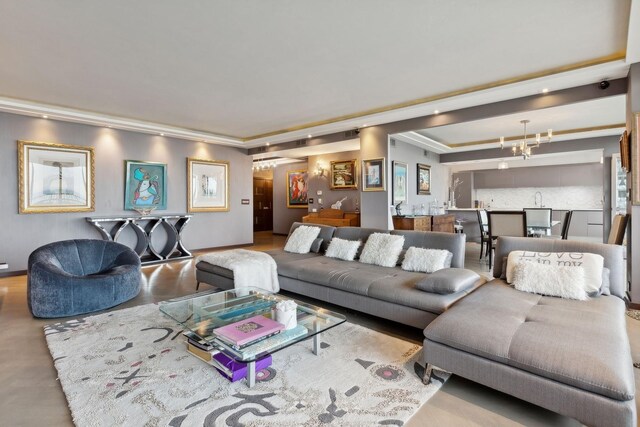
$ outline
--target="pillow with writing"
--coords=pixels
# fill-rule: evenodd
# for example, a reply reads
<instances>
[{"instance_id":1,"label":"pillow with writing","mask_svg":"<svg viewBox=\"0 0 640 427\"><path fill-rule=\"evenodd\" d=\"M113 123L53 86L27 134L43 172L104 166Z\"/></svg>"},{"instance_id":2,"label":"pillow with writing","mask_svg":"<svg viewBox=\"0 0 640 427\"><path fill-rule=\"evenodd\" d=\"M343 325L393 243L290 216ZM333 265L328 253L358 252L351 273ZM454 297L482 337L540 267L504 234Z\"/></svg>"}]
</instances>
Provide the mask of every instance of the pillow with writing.
<instances>
[{"instance_id":1,"label":"pillow with writing","mask_svg":"<svg viewBox=\"0 0 640 427\"><path fill-rule=\"evenodd\" d=\"M508 254L506 281L511 284L514 279L515 267L518 262L530 262L548 266L569 267L580 267L584 269L585 279L585 290L588 294L599 291L602 285L602 281L604 262L604 258L600 255L589 253L567 252L544 252L522 251L513 251Z\"/></svg>"}]
</instances>

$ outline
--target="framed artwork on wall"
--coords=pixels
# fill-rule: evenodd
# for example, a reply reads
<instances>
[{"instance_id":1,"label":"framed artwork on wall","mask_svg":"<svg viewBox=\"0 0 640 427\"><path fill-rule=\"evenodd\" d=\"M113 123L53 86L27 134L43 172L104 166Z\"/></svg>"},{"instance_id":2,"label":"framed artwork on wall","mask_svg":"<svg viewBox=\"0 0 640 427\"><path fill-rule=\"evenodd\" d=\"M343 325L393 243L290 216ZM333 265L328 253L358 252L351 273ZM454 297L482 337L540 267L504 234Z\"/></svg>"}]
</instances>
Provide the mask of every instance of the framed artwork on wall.
<instances>
[{"instance_id":1,"label":"framed artwork on wall","mask_svg":"<svg viewBox=\"0 0 640 427\"><path fill-rule=\"evenodd\" d=\"M351 189L357 189L357 174L356 170L357 164L357 160L340 161L331 161L330 172L330 186L332 190Z\"/></svg>"},{"instance_id":2,"label":"framed artwork on wall","mask_svg":"<svg viewBox=\"0 0 640 427\"><path fill-rule=\"evenodd\" d=\"M362 160L362 176L363 187L362 191L386 191L385 161L385 158L375 158L375 159Z\"/></svg>"},{"instance_id":3,"label":"framed artwork on wall","mask_svg":"<svg viewBox=\"0 0 640 427\"><path fill-rule=\"evenodd\" d=\"M621 165L623 169L627 172L631 172L630 163L631 165L631 157L628 132L625 130L621 136L619 141L620 147L620 155Z\"/></svg>"},{"instance_id":4,"label":"framed artwork on wall","mask_svg":"<svg viewBox=\"0 0 640 427\"><path fill-rule=\"evenodd\" d=\"M229 162L223 161L187 158L187 208L188 212L216 212L229 211Z\"/></svg>"},{"instance_id":5,"label":"framed artwork on wall","mask_svg":"<svg viewBox=\"0 0 640 427\"><path fill-rule=\"evenodd\" d=\"M417 195L430 195L431 181L430 165L422 164L417 164Z\"/></svg>"},{"instance_id":6,"label":"framed artwork on wall","mask_svg":"<svg viewBox=\"0 0 640 427\"><path fill-rule=\"evenodd\" d=\"M286 181L287 189L287 208L301 208L308 209L308 174L306 170L300 170L298 171L288 171L286 175L287 183Z\"/></svg>"},{"instance_id":7,"label":"framed artwork on wall","mask_svg":"<svg viewBox=\"0 0 640 427\"><path fill-rule=\"evenodd\" d=\"M18 145L19 199L19 213L49 213L82 212L94 211L94 181L95 173L93 148L69 145L19 140Z\"/></svg>"},{"instance_id":8,"label":"framed artwork on wall","mask_svg":"<svg viewBox=\"0 0 640 427\"><path fill-rule=\"evenodd\" d=\"M640 205L640 113L635 113L633 123L633 129L629 137L632 145L631 150L632 159L630 166L632 174L632 205Z\"/></svg>"},{"instance_id":9,"label":"framed artwork on wall","mask_svg":"<svg viewBox=\"0 0 640 427\"><path fill-rule=\"evenodd\" d=\"M393 179L392 192L393 204L396 205L402 202L407 203L408 199L408 193L407 189L408 183L408 167L407 163L397 161L393 161L392 166L392 173Z\"/></svg>"},{"instance_id":10,"label":"framed artwork on wall","mask_svg":"<svg viewBox=\"0 0 640 427\"><path fill-rule=\"evenodd\" d=\"M147 213L155 209L162 210L166 209L167 197L167 165L163 163L131 160L125 160L125 210L135 210Z\"/></svg>"}]
</instances>

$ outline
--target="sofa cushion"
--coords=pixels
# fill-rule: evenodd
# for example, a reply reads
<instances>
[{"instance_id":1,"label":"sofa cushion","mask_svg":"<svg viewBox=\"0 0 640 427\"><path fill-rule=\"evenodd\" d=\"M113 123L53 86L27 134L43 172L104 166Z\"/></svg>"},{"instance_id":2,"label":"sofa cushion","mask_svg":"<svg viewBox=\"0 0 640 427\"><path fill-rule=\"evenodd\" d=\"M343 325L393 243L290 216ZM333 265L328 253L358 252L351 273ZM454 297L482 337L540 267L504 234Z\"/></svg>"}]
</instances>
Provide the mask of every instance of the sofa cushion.
<instances>
[{"instance_id":1,"label":"sofa cushion","mask_svg":"<svg viewBox=\"0 0 640 427\"><path fill-rule=\"evenodd\" d=\"M450 267L450 257L451 253L449 251L440 249L428 249L424 248L410 247L406 252L401 267L403 270L430 273L446 268ZM449 264L447 264L447 260L449 260Z\"/></svg>"},{"instance_id":2,"label":"sofa cushion","mask_svg":"<svg viewBox=\"0 0 640 427\"><path fill-rule=\"evenodd\" d=\"M605 296L585 301L568 300L525 293L511 288L503 280L495 279L455 304L452 308L432 322L425 330L426 338L444 345L517 368L562 383L618 400L628 400L634 397L634 376L624 316L624 302L617 297Z\"/></svg>"},{"instance_id":3,"label":"sofa cushion","mask_svg":"<svg viewBox=\"0 0 640 427\"><path fill-rule=\"evenodd\" d=\"M313 226L300 226L292 232L286 242L284 249L287 252L303 254L305 253L309 253L314 242L321 230L319 227Z\"/></svg>"},{"instance_id":4,"label":"sofa cushion","mask_svg":"<svg viewBox=\"0 0 640 427\"><path fill-rule=\"evenodd\" d=\"M306 225L310 225L321 228L318 237L319 238L323 239L320 250L320 252L324 252L328 246L329 243L334 234L336 227L320 224L304 223L298 222L294 222L291 227L288 234L287 241L295 229L301 226ZM286 240L285 243L286 246Z\"/></svg>"},{"instance_id":5,"label":"sofa cushion","mask_svg":"<svg viewBox=\"0 0 640 427\"><path fill-rule=\"evenodd\" d=\"M361 241L351 241L338 238L334 237L330 243L325 254L326 257L341 259L347 261L353 261L361 244Z\"/></svg>"},{"instance_id":6,"label":"sofa cushion","mask_svg":"<svg viewBox=\"0 0 640 427\"><path fill-rule=\"evenodd\" d=\"M549 296L554 296L562 298L578 300L587 300L588 296L585 290L585 270L580 267L576 267L540 264L533 262L525 262L521 261L516 263L513 275L513 285L515 289L526 292Z\"/></svg>"},{"instance_id":7,"label":"sofa cushion","mask_svg":"<svg viewBox=\"0 0 640 427\"><path fill-rule=\"evenodd\" d=\"M402 250L404 241L404 236L399 236L391 235L383 233L375 233L370 236L365 245L360 256L360 262L368 264L372 264L387 267L394 267Z\"/></svg>"},{"instance_id":8,"label":"sofa cushion","mask_svg":"<svg viewBox=\"0 0 640 427\"><path fill-rule=\"evenodd\" d=\"M463 290L470 289L477 282L481 279L480 275L468 269L452 268L446 268L427 275L416 283L416 288L422 291L443 294L455 293Z\"/></svg>"},{"instance_id":9,"label":"sofa cushion","mask_svg":"<svg viewBox=\"0 0 640 427\"><path fill-rule=\"evenodd\" d=\"M464 234L457 233L427 232L408 230L393 230L390 234L405 236L404 250L412 246L417 247L431 249L442 249L447 250L453 254L451 263L451 267L463 268L464 264L465 248L466 238Z\"/></svg>"},{"instance_id":10,"label":"sofa cushion","mask_svg":"<svg viewBox=\"0 0 640 427\"><path fill-rule=\"evenodd\" d=\"M585 280L582 282L586 293L598 292L602 284L602 272L604 260L603 256L597 254L573 252L546 252L524 251L511 251L508 256L507 270L506 274L507 282L511 284L514 280L515 266L521 262L530 262L550 266L561 266L579 268L584 269Z\"/></svg>"},{"instance_id":11,"label":"sofa cushion","mask_svg":"<svg viewBox=\"0 0 640 427\"><path fill-rule=\"evenodd\" d=\"M363 243L358 250L355 259L359 258L364 247L370 235L374 233L384 233L388 234L389 232L384 230L380 230L372 228L350 227L339 227L335 229L334 236L346 240L359 240Z\"/></svg>"}]
</instances>

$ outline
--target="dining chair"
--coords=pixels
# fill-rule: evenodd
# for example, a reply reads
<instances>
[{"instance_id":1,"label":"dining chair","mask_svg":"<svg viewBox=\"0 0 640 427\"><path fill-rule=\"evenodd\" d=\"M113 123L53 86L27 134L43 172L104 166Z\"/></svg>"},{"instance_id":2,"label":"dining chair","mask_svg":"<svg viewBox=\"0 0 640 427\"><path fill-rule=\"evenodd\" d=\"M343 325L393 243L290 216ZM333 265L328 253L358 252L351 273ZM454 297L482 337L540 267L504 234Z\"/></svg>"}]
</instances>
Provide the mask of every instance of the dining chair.
<instances>
[{"instance_id":1,"label":"dining chair","mask_svg":"<svg viewBox=\"0 0 640 427\"><path fill-rule=\"evenodd\" d=\"M488 212L488 227L490 243L489 258L489 267L493 267L493 252L498 237L506 236L515 237L527 237L527 212L523 210L524 211L493 211Z\"/></svg>"},{"instance_id":2,"label":"dining chair","mask_svg":"<svg viewBox=\"0 0 640 427\"><path fill-rule=\"evenodd\" d=\"M607 244L622 245L624 240L624 239L629 216L628 215L616 214L614 218L611 228Z\"/></svg>"},{"instance_id":3,"label":"dining chair","mask_svg":"<svg viewBox=\"0 0 640 427\"><path fill-rule=\"evenodd\" d=\"M531 231L530 235L550 234L552 223L552 208L524 208L524 211L528 214L526 215L527 221L527 229Z\"/></svg>"},{"instance_id":4,"label":"dining chair","mask_svg":"<svg viewBox=\"0 0 640 427\"><path fill-rule=\"evenodd\" d=\"M487 214L486 210L480 209L477 212L478 221L480 232L480 242L481 246L480 251L480 255L479 259L481 260L483 256L487 256L489 253L491 247L490 242L488 228L488 223Z\"/></svg>"},{"instance_id":5,"label":"dining chair","mask_svg":"<svg viewBox=\"0 0 640 427\"><path fill-rule=\"evenodd\" d=\"M565 214L562 227L561 235L561 239L563 240L567 240L571 221L572 217L573 211L567 211Z\"/></svg>"}]
</instances>

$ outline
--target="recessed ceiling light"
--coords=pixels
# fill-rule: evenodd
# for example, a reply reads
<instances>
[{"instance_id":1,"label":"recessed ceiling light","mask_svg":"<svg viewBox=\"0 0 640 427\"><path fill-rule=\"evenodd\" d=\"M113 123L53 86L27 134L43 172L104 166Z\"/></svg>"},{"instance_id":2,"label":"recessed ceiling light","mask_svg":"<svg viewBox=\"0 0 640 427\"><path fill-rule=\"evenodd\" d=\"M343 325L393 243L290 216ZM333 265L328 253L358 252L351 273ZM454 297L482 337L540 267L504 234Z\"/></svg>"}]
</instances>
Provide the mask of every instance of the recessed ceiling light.
<instances>
[{"instance_id":1,"label":"recessed ceiling light","mask_svg":"<svg viewBox=\"0 0 640 427\"><path fill-rule=\"evenodd\" d=\"M543 88L542 91L543 94L545 94L549 92L549 89L547 88Z\"/></svg>"},{"instance_id":2,"label":"recessed ceiling light","mask_svg":"<svg viewBox=\"0 0 640 427\"><path fill-rule=\"evenodd\" d=\"M44 119L48 119L48 115L42 115L43 120Z\"/></svg>"},{"instance_id":3,"label":"recessed ceiling light","mask_svg":"<svg viewBox=\"0 0 640 427\"><path fill-rule=\"evenodd\" d=\"M164 136L165 134L164 133L160 133L160 136Z\"/></svg>"},{"instance_id":4,"label":"recessed ceiling light","mask_svg":"<svg viewBox=\"0 0 640 427\"><path fill-rule=\"evenodd\" d=\"M362 127L366 127L369 125L365 123L365 125L364 123Z\"/></svg>"},{"instance_id":5,"label":"recessed ceiling light","mask_svg":"<svg viewBox=\"0 0 640 427\"><path fill-rule=\"evenodd\" d=\"M267 141L266 146L270 146L270 143L268 142Z\"/></svg>"},{"instance_id":6,"label":"recessed ceiling light","mask_svg":"<svg viewBox=\"0 0 640 427\"><path fill-rule=\"evenodd\" d=\"M112 126L110 125L108 125L107 128L112 128Z\"/></svg>"},{"instance_id":7,"label":"recessed ceiling light","mask_svg":"<svg viewBox=\"0 0 640 427\"><path fill-rule=\"evenodd\" d=\"M435 115L439 114L439 110L434 110L434 114L437 114Z\"/></svg>"},{"instance_id":8,"label":"recessed ceiling light","mask_svg":"<svg viewBox=\"0 0 640 427\"><path fill-rule=\"evenodd\" d=\"M310 134L306 136L309 138L310 138L313 136Z\"/></svg>"}]
</instances>

